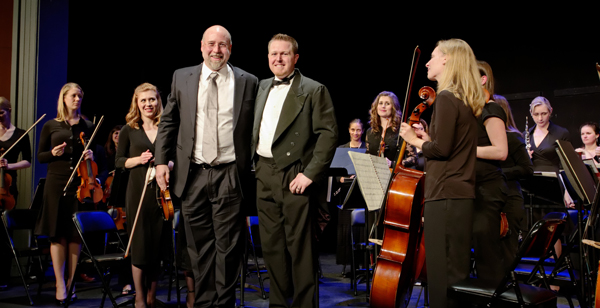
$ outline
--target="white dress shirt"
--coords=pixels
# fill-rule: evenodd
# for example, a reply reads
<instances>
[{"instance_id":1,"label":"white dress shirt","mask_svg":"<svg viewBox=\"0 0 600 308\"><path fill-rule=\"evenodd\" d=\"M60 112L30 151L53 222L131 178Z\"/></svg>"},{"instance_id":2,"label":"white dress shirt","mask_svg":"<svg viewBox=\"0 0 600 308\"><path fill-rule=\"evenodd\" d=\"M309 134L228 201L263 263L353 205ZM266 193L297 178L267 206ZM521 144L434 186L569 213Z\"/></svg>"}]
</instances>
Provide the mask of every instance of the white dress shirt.
<instances>
[{"instance_id":1,"label":"white dress shirt","mask_svg":"<svg viewBox=\"0 0 600 308\"><path fill-rule=\"evenodd\" d=\"M271 149L273 142L273 140L281 112L284 102L294 78L290 79L290 84L282 84L277 86L273 86L270 90L263 112L259 131L259 135L257 149L257 154L263 157L272 158L273 156ZM275 77L275 80L282 80L276 77Z\"/></svg>"},{"instance_id":2,"label":"white dress shirt","mask_svg":"<svg viewBox=\"0 0 600 308\"><path fill-rule=\"evenodd\" d=\"M217 72L219 76L216 81L218 92L218 111L217 120L218 146L217 157L213 163L215 165L227 163L235 161L235 156L233 140L233 104L235 80L233 71L229 65L226 65ZM203 63L199 83L196 116L195 143L193 154L193 162L198 164L207 163L202 154L202 148L203 134L205 115L205 107L210 76L213 71Z\"/></svg>"}]
</instances>

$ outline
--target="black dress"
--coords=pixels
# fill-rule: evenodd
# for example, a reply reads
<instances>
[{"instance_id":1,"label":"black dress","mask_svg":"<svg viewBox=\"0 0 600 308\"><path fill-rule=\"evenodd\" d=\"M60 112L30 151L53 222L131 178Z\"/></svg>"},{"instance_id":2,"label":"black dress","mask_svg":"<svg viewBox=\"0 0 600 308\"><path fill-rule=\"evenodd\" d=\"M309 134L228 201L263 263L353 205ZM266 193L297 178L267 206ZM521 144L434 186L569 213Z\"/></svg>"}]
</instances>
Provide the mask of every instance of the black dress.
<instances>
[{"instance_id":1,"label":"black dress","mask_svg":"<svg viewBox=\"0 0 600 308\"><path fill-rule=\"evenodd\" d=\"M532 159L534 171L558 171L560 168L560 160L556 151L556 140L570 141L568 130L550 122L548 128L548 132L545 138L536 146L534 134L536 126L532 127L529 131L530 135L530 141L532 153Z\"/></svg>"},{"instance_id":2,"label":"black dress","mask_svg":"<svg viewBox=\"0 0 600 308\"><path fill-rule=\"evenodd\" d=\"M385 148L384 152L384 156L391 161L393 161L396 159L398 139L399 130L398 128L395 132L392 127L388 127L385 134L384 138ZM371 127L367 129L365 141L367 150L366 151L367 154L378 155L379 150L382 137L381 136L381 126L379 132L374 132ZM399 145L402 146L402 141L401 139Z\"/></svg>"},{"instance_id":3,"label":"black dress","mask_svg":"<svg viewBox=\"0 0 600 308\"><path fill-rule=\"evenodd\" d=\"M169 238L169 225L164 221L162 211L158 205L156 195L157 185L154 179L147 187L134 234L131 244L130 252L132 260L132 264L138 267L145 266L156 266L161 258L161 249ZM143 128L135 129L126 124L119 134L119 145L116 155L116 168L125 168L125 163L128 158L139 156L148 149L154 154L154 144L150 142ZM134 166L130 170L126 193L126 212L128 231L130 236L133 227L149 164Z\"/></svg>"},{"instance_id":4,"label":"black dress","mask_svg":"<svg viewBox=\"0 0 600 308\"><path fill-rule=\"evenodd\" d=\"M80 204L76 197L77 186L80 185L80 179L76 173L64 197L63 190L69 179L83 151L84 147L79 138L80 133L84 132L86 136L91 136L93 129L92 122L81 119L78 123L72 126L67 122L60 122L56 120L51 120L45 123L42 129L37 156L39 162L48 164L47 173L43 197L44 202L38 220L35 232L38 235L45 235L55 239L63 237L69 239L77 236L72 218L72 214L76 212ZM67 143L62 156L53 156L50 150L64 142Z\"/></svg>"}]
</instances>

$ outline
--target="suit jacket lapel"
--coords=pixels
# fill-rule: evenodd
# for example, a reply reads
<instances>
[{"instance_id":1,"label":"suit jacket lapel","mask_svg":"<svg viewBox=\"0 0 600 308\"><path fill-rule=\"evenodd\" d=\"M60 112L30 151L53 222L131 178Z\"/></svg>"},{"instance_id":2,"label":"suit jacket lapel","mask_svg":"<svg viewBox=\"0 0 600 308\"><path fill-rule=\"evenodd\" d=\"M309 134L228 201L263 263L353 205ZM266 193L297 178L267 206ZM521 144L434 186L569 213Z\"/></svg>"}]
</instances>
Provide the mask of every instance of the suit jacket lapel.
<instances>
[{"instance_id":1,"label":"suit jacket lapel","mask_svg":"<svg viewBox=\"0 0 600 308\"><path fill-rule=\"evenodd\" d=\"M238 70L231 66L230 66L233 72L234 78L234 89L233 112L233 129L235 130L239 117L241 108L243 101L243 95L245 88L245 84L246 84L243 80L243 76Z\"/></svg>"},{"instance_id":2,"label":"suit jacket lapel","mask_svg":"<svg viewBox=\"0 0 600 308\"><path fill-rule=\"evenodd\" d=\"M270 90L270 87L274 78L270 78L272 79L268 79L268 82L261 82L260 87L258 90L257 96L255 102L255 109L253 129L253 133L255 144L258 139L258 132L264 109Z\"/></svg>"},{"instance_id":3,"label":"suit jacket lapel","mask_svg":"<svg viewBox=\"0 0 600 308\"><path fill-rule=\"evenodd\" d=\"M302 86L302 76L297 69L296 72L297 76L294 79L292 84L287 95L283 105L278 123L273 140L274 143L279 137L295 119L302 109L306 99L307 94L303 93Z\"/></svg>"},{"instance_id":4,"label":"suit jacket lapel","mask_svg":"<svg viewBox=\"0 0 600 308\"><path fill-rule=\"evenodd\" d=\"M186 110L189 114L191 123L196 123L196 116L198 101L198 94L199 84L202 66L204 64L201 64L196 67L188 77L186 81L187 88L188 90L186 94L188 96L186 101L193 102L188 105Z\"/></svg>"}]
</instances>

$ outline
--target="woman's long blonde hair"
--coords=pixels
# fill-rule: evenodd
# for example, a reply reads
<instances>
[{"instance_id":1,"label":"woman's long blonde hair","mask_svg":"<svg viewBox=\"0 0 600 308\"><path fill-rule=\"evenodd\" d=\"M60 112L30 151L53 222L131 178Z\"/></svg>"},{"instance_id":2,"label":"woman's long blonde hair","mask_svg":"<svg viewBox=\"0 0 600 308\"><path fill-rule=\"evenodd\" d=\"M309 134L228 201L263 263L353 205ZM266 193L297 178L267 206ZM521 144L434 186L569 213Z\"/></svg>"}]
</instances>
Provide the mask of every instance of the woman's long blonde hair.
<instances>
[{"instance_id":1,"label":"woman's long blonde hair","mask_svg":"<svg viewBox=\"0 0 600 308\"><path fill-rule=\"evenodd\" d=\"M74 83L66 83L61 89L59 95L57 107L57 116L55 120L61 122L66 121L68 118L68 112L64 102L64 98L69 90L73 89L74 88L78 89L81 93L83 99L83 94L84 94L82 89L78 84ZM80 109L77 110L77 115L81 115Z\"/></svg>"},{"instance_id":2,"label":"woman's long blonde hair","mask_svg":"<svg viewBox=\"0 0 600 308\"><path fill-rule=\"evenodd\" d=\"M128 125L135 129L139 129L139 123L141 120L141 114L138 107L137 102L138 97L140 93L147 91L155 91L158 104L157 102L157 107L154 111L154 116L153 123L157 126L160 122L160 118L162 114L163 110L162 101L157 87L149 83L143 83L135 89L134 93L128 114L126 116L126 121Z\"/></svg>"},{"instance_id":3,"label":"woman's long blonde hair","mask_svg":"<svg viewBox=\"0 0 600 308\"><path fill-rule=\"evenodd\" d=\"M440 52L447 56L444 70L438 82L437 91L438 93L444 90L448 90L456 97L464 102L472 111L475 116L479 116L485 103L485 97L481 83L481 78L474 53L471 48L465 41L458 39L451 39L447 40L442 40L437 43Z\"/></svg>"}]
</instances>

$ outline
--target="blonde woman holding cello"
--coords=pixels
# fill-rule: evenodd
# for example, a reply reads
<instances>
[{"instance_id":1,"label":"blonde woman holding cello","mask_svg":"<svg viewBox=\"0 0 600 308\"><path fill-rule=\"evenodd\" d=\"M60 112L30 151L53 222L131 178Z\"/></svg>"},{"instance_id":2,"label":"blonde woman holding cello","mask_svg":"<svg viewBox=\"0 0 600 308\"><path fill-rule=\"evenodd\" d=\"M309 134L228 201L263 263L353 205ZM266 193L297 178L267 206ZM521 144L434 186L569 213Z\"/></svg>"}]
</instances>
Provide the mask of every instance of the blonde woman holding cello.
<instances>
[{"instance_id":1,"label":"blonde woman holding cello","mask_svg":"<svg viewBox=\"0 0 600 308\"><path fill-rule=\"evenodd\" d=\"M418 136L412 127L405 123L401 125L400 134L408 143L422 149L426 162L424 223L426 260L429 286L431 307L458 307L458 303L447 298L447 287L454 282L467 278L469 274L472 223L472 218L475 194L475 163L477 151L477 122L476 117L480 115L485 100L475 57L470 47L465 41L457 39L439 41L427 65L429 79L438 83L436 100L435 100L430 129L430 135L420 131Z\"/></svg>"}]
</instances>

